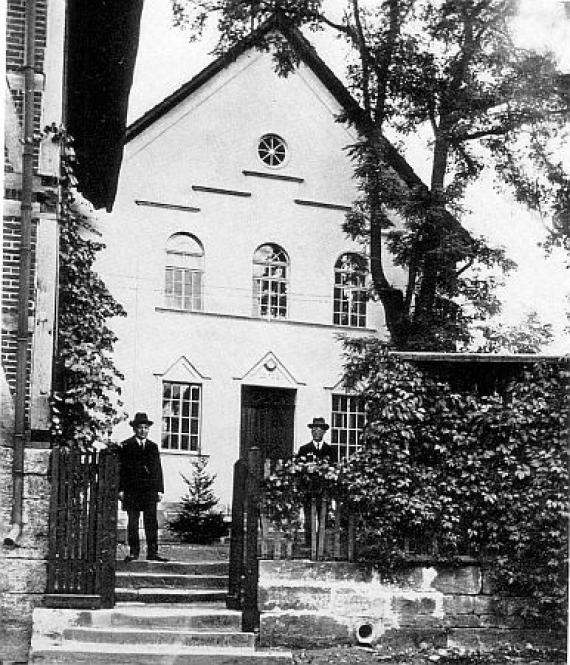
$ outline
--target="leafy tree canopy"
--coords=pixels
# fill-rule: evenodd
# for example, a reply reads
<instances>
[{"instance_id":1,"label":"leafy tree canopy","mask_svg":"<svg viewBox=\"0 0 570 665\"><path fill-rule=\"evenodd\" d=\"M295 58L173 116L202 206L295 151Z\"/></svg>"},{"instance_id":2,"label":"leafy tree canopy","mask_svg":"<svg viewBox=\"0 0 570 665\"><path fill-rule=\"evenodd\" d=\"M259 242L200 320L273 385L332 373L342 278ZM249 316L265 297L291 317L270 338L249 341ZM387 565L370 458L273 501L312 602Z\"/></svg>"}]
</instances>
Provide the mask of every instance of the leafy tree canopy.
<instances>
[{"instance_id":1,"label":"leafy tree canopy","mask_svg":"<svg viewBox=\"0 0 570 665\"><path fill-rule=\"evenodd\" d=\"M346 112L341 119L357 127L359 139L350 149L361 192L346 220L345 231L368 246L374 294L382 302L392 341L398 348L454 350L457 344L469 342L471 322L497 310L490 280L473 279L471 270L478 265L514 268L503 252L466 233L460 225L464 190L488 166L493 166L499 179L511 187L519 201L550 216L553 221L547 246L568 244L569 177L556 153L569 111L568 82L559 72L552 54L541 54L516 46L511 26L516 13L516 0L350 0L334 3L314 0L271 0L264 2L239 2L235 0L171 0L175 24L188 28L193 38L198 38L208 19L217 16L220 53L252 33L259 47L273 51L277 71L284 76L297 66L300 56L290 42L270 31L256 30L271 19L284 28L332 29L349 47L347 82L361 109ZM427 131L431 170L430 183L405 182L388 166L385 131L403 139L409 134ZM387 249L407 274L403 288L390 283L386 270ZM395 217L403 222L385 238L380 231L392 227ZM467 301L475 306L466 310L461 303Z\"/></svg>"}]
</instances>

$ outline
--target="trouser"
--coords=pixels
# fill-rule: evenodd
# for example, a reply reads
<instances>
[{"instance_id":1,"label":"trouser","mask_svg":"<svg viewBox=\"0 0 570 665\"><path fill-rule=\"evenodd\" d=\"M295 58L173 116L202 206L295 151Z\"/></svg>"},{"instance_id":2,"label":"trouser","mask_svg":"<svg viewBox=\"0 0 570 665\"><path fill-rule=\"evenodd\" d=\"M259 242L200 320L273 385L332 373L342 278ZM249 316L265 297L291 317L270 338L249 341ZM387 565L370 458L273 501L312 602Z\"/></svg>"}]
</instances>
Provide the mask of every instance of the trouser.
<instances>
[{"instance_id":1,"label":"trouser","mask_svg":"<svg viewBox=\"0 0 570 665\"><path fill-rule=\"evenodd\" d=\"M132 556L139 556L140 552L139 525L140 513L143 512L143 521L147 545L147 557L154 556L157 554L158 542L158 524L156 506L156 502L149 502L141 507L128 507L127 512L128 519L127 532L129 549Z\"/></svg>"}]
</instances>

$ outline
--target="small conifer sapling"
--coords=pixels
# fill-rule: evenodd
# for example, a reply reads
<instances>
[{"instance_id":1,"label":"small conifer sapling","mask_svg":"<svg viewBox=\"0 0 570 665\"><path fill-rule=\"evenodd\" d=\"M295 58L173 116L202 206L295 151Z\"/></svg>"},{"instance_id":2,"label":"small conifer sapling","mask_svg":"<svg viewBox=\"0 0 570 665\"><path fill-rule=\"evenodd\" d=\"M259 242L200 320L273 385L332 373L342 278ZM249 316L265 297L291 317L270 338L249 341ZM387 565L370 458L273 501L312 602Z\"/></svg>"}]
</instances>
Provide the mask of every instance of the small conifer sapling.
<instances>
[{"instance_id":1,"label":"small conifer sapling","mask_svg":"<svg viewBox=\"0 0 570 665\"><path fill-rule=\"evenodd\" d=\"M219 501L212 489L216 476L208 473L206 469L208 462L208 457L200 457L192 462L192 474L188 476L180 473L187 486L187 493L181 498L179 511L173 519L168 524L169 529L174 533L184 542L196 544L209 544L226 535L227 527L223 518L223 514L215 509Z\"/></svg>"}]
</instances>

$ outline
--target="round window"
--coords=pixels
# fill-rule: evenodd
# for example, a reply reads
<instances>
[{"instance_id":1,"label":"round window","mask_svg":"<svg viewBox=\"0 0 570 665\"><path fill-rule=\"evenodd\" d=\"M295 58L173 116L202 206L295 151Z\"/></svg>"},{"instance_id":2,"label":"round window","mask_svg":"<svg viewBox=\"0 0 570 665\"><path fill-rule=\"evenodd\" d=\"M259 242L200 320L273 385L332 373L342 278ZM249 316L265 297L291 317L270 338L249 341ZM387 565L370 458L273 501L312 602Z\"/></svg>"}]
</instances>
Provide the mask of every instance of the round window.
<instances>
[{"instance_id":1,"label":"round window","mask_svg":"<svg viewBox=\"0 0 570 665\"><path fill-rule=\"evenodd\" d=\"M287 147L285 141L279 136L275 134L265 134L260 140L258 144L258 156L265 165L271 167L277 167L282 165L285 161L287 154Z\"/></svg>"}]
</instances>

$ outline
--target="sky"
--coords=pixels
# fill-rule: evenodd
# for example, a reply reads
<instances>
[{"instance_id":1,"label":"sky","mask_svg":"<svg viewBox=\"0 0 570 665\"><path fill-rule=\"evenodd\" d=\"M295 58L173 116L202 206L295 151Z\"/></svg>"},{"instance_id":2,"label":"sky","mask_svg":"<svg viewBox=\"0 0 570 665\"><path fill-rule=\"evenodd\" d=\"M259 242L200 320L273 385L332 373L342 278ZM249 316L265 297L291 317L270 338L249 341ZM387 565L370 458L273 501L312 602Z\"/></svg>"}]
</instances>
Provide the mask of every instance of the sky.
<instances>
[{"instance_id":1,"label":"sky","mask_svg":"<svg viewBox=\"0 0 570 665\"><path fill-rule=\"evenodd\" d=\"M552 323L557 338L550 351L557 353L570 352L570 338L563 333L566 323L564 294L570 292L570 279L560 252L547 258L538 244L544 237L544 222L512 201L506 192L497 192L488 178L483 179L467 193L467 206L472 212L466 215L463 222L472 233L486 236L493 245L506 247L509 257L520 266L498 293L504 308L500 319L507 324L518 324L527 312L537 311L542 321ZM216 43L215 29L208 31L200 42L189 43L187 34L172 26L170 0L145 0L143 12L139 48L129 106L130 123L190 79L213 60L211 53ZM559 0L519 0L519 16L515 24L517 39L521 45L539 50L550 49L555 52L562 70L570 72L570 20L565 14L564 3ZM337 41L324 34L309 33L308 37L327 64L342 80L344 58ZM427 173L422 172L421 150L412 143L404 154L421 178L427 179ZM338 10L344 5L344 0L327 0L329 9Z\"/></svg>"}]
</instances>

